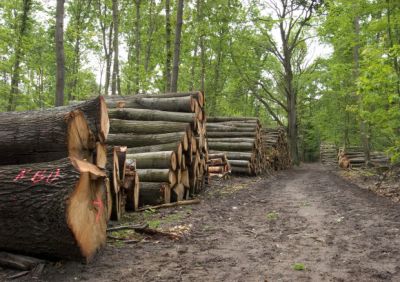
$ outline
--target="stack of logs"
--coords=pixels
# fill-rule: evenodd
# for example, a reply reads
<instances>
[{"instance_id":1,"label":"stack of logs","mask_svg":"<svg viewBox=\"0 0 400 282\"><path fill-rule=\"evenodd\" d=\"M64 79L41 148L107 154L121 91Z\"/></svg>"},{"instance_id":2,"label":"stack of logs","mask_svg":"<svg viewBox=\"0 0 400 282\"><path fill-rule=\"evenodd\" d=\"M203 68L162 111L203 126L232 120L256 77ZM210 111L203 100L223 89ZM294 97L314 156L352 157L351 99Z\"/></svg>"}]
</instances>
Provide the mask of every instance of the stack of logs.
<instances>
[{"instance_id":1,"label":"stack of logs","mask_svg":"<svg viewBox=\"0 0 400 282\"><path fill-rule=\"evenodd\" d=\"M330 166L337 166L338 162L338 150L336 145L332 143L321 143L320 146L320 160L322 164Z\"/></svg>"},{"instance_id":2,"label":"stack of logs","mask_svg":"<svg viewBox=\"0 0 400 282\"><path fill-rule=\"evenodd\" d=\"M219 178L225 178L231 172L231 168L228 160L225 153L217 153L215 154L209 154L208 157L208 163L207 161L208 167L208 177L211 178L215 176Z\"/></svg>"},{"instance_id":3,"label":"stack of logs","mask_svg":"<svg viewBox=\"0 0 400 282\"><path fill-rule=\"evenodd\" d=\"M264 153L265 151L265 157L270 165L271 169L276 170L274 171L287 169L291 167L291 161L289 149L287 140L286 131L284 128L280 127L278 128L263 128L262 130Z\"/></svg>"},{"instance_id":4,"label":"stack of logs","mask_svg":"<svg viewBox=\"0 0 400 282\"><path fill-rule=\"evenodd\" d=\"M127 160L136 164L136 178L133 182L138 189L140 206L161 204L186 199L202 190L205 182L208 149L207 149L204 106L205 101L203 92L190 92L188 93L175 93L152 95L118 96L107 98L110 119L110 133L107 140L107 144L127 146ZM136 207L129 203L131 197L127 197L126 210L134 210Z\"/></svg>"},{"instance_id":5,"label":"stack of logs","mask_svg":"<svg viewBox=\"0 0 400 282\"><path fill-rule=\"evenodd\" d=\"M109 121L105 102L102 96L98 98L77 106L61 107L42 111L12 112L0 113L0 150L2 157L0 161L0 219L1 223L0 234L0 249L15 252L49 257L90 260L99 248L106 243L106 226L111 210L110 188L106 170L107 150L104 144L109 130Z\"/></svg>"},{"instance_id":6,"label":"stack of logs","mask_svg":"<svg viewBox=\"0 0 400 282\"><path fill-rule=\"evenodd\" d=\"M207 121L207 139L210 153L215 154L225 154L228 160L232 173L250 175L257 175L262 173L268 169L262 150L262 144L261 127L257 118L247 117L210 117Z\"/></svg>"},{"instance_id":7,"label":"stack of logs","mask_svg":"<svg viewBox=\"0 0 400 282\"><path fill-rule=\"evenodd\" d=\"M370 158L369 162L367 162L363 148L359 146L350 146L346 147L341 147L338 152L344 152L344 154L350 162L351 169L352 168L358 168L366 166L381 167L385 167L389 166L390 160L388 156L381 152L377 152L377 151L370 152Z\"/></svg>"}]
</instances>

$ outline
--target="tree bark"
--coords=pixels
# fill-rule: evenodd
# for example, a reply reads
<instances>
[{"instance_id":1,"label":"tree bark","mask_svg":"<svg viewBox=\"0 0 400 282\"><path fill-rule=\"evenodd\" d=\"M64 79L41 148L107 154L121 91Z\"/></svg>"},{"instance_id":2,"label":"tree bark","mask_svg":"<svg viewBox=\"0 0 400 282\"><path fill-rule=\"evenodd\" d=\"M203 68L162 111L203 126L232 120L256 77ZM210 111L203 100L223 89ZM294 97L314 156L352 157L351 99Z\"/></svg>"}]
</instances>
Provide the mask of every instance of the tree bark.
<instances>
[{"instance_id":1,"label":"tree bark","mask_svg":"<svg viewBox=\"0 0 400 282\"><path fill-rule=\"evenodd\" d=\"M139 206L152 205L157 205L161 204L170 203L171 195L171 189L169 184L168 183L156 182L141 182L140 192L139 197Z\"/></svg>"},{"instance_id":2,"label":"tree bark","mask_svg":"<svg viewBox=\"0 0 400 282\"><path fill-rule=\"evenodd\" d=\"M177 92L178 86L179 67L180 61L181 41L181 37L183 20L183 16L184 0L178 0L177 13L177 19L175 32L174 55L173 64L173 68L171 80L171 87L170 91L173 92Z\"/></svg>"},{"instance_id":3,"label":"tree bark","mask_svg":"<svg viewBox=\"0 0 400 282\"><path fill-rule=\"evenodd\" d=\"M251 152L254 148L254 142L242 142L238 143L224 142L208 142L208 146L210 150L226 151L245 152Z\"/></svg>"},{"instance_id":4,"label":"tree bark","mask_svg":"<svg viewBox=\"0 0 400 282\"><path fill-rule=\"evenodd\" d=\"M108 111L111 118L130 120L155 121L165 121L180 122L195 123L198 119L196 114L190 113L171 112L154 110L144 109L112 109Z\"/></svg>"},{"instance_id":5,"label":"tree bark","mask_svg":"<svg viewBox=\"0 0 400 282\"><path fill-rule=\"evenodd\" d=\"M99 248L105 245L106 235L106 217L107 211L105 206L106 196L104 185L105 174L95 166L87 162L67 158L52 162L0 167L2 178L0 188L0 216L2 224L0 231L0 248L4 250L53 258L78 259L90 260Z\"/></svg>"},{"instance_id":6,"label":"tree bark","mask_svg":"<svg viewBox=\"0 0 400 282\"><path fill-rule=\"evenodd\" d=\"M64 30L64 4L65 0L57 0L56 15L56 27L55 34L56 56L56 63L57 67L56 76L56 93L55 106L62 106L64 103L64 96L65 74L65 67L64 46L64 42L63 38Z\"/></svg>"},{"instance_id":7,"label":"tree bark","mask_svg":"<svg viewBox=\"0 0 400 282\"><path fill-rule=\"evenodd\" d=\"M166 53L165 74L165 92L170 91L171 85L171 62L172 58L171 45L171 33L170 12L170 0L165 0L165 8L166 16L165 14L166 26L166 39L165 43Z\"/></svg>"},{"instance_id":8,"label":"tree bark","mask_svg":"<svg viewBox=\"0 0 400 282\"><path fill-rule=\"evenodd\" d=\"M138 169L137 172L142 183L145 182L163 182L168 183L173 186L176 182L176 176L174 172L172 170L168 169Z\"/></svg>"},{"instance_id":9,"label":"tree bark","mask_svg":"<svg viewBox=\"0 0 400 282\"><path fill-rule=\"evenodd\" d=\"M15 52L15 60L13 66L11 78L11 85L8 104L7 111L14 111L16 108L16 97L19 93L20 73L20 65L23 55L23 39L27 32L28 28L29 13L32 5L32 0L23 0L23 12L21 18L20 27L18 31L18 35L16 45L14 52Z\"/></svg>"},{"instance_id":10,"label":"tree bark","mask_svg":"<svg viewBox=\"0 0 400 282\"><path fill-rule=\"evenodd\" d=\"M49 111L30 111L28 112L0 113L0 137L2 141L0 144L0 150L2 157L0 160L0 164L17 164L39 162L50 161L71 156L81 159L91 159L92 151L95 146L95 140L81 111L63 111L59 112Z\"/></svg>"},{"instance_id":11,"label":"tree bark","mask_svg":"<svg viewBox=\"0 0 400 282\"><path fill-rule=\"evenodd\" d=\"M114 145L121 145L131 147L143 146L148 145L156 145L175 142L177 144L181 142L185 142L184 139L186 139L186 143L188 142L186 132L172 132L174 133L152 134L145 134L141 135L141 134L128 133L120 134L110 134L107 140L107 144Z\"/></svg>"},{"instance_id":12,"label":"tree bark","mask_svg":"<svg viewBox=\"0 0 400 282\"><path fill-rule=\"evenodd\" d=\"M136 121L116 119L110 119L110 133L130 133L134 132L136 134L157 134L177 132L183 132L187 131L190 127L189 123L179 122L157 121L158 122L150 121Z\"/></svg>"},{"instance_id":13,"label":"tree bark","mask_svg":"<svg viewBox=\"0 0 400 282\"><path fill-rule=\"evenodd\" d=\"M119 71L119 13L118 0L112 0L112 10L113 22L114 32L113 43L114 59L113 63L112 82L112 95L117 95L117 92L120 96L121 94L120 84Z\"/></svg>"},{"instance_id":14,"label":"tree bark","mask_svg":"<svg viewBox=\"0 0 400 282\"><path fill-rule=\"evenodd\" d=\"M140 91L140 62L141 49L140 28L140 10L141 0L137 0L135 1L136 7L136 12L135 33L135 86L134 93L139 93Z\"/></svg>"}]
</instances>

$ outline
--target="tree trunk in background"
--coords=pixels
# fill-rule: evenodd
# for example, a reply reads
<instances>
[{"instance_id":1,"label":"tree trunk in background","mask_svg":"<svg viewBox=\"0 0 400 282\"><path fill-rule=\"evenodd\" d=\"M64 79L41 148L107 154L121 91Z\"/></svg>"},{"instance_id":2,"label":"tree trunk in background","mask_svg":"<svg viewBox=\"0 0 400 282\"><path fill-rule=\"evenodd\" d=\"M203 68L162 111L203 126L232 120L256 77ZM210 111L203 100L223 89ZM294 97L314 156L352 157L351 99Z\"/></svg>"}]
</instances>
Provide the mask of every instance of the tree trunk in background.
<instances>
[{"instance_id":1,"label":"tree trunk in background","mask_svg":"<svg viewBox=\"0 0 400 282\"><path fill-rule=\"evenodd\" d=\"M165 2L166 20L166 54L165 75L165 91L168 92L170 91L171 79L171 61L172 57L171 46L171 33L170 12L170 0L166 0Z\"/></svg>"},{"instance_id":2,"label":"tree trunk in background","mask_svg":"<svg viewBox=\"0 0 400 282\"><path fill-rule=\"evenodd\" d=\"M354 20L355 43L354 47L353 48L354 70L353 74L354 76L354 81L355 85L354 86L355 90L354 94L357 98L357 83L359 76L359 51L360 47L359 43L360 29L360 17L357 15ZM365 160L368 162L370 159L369 141L368 126L367 122L361 119L360 124L361 141L365 157ZM362 103L362 98L360 95L359 100L362 111L363 106Z\"/></svg>"},{"instance_id":3,"label":"tree trunk in background","mask_svg":"<svg viewBox=\"0 0 400 282\"><path fill-rule=\"evenodd\" d=\"M118 53L119 45L118 39L119 35L119 21L118 0L113 0L112 3L112 12L114 31L113 43L114 55L113 69L112 76L112 95L120 95L119 76L119 51Z\"/></svg>"},{"instance_id":4,"label":"tree trunk in background","mask_svg":"<svg viewBox=\"0 0 400 282\"><path fill-rule=\"evenodd\" d=\"M156 15L152 14L154 13L155 5L155 1L151 0L150 5L149 18L150 24L149 22L149 27L147 35L148 35L146 47L146 52L145 56L144 69L146 74L146 78L151 75L148 74L150 61L152 48L153 38L156 23L156 19L157 13Z\"/></svg>"},{"instance_id":5,"label":"tree trunk in background","mask_svg":"<svg viewBox=\"0 0 400 282\"><path fill-rule=\"evenodd\" d=\"M201 68L201 72L200 82L201 84L200 89L204 94L205 88L205 78L206 64L205 49L204 36L204 32L205 31L201 30L200 39L200 48ZM203 11L202 7L203 3L203 0L198 0L198 7L197 5L199 17L199 21L200 23L203 19Z\"/></svg>"},{"instance_id":6,"label":"tree trunk in background","mask_svg":"<svg viewBox=\"0 0 400 282\"><path fill-rule=\"evenodd\" d=\"M20 76L20 62L22 58L23 54L23 38L26 33L28 26L28 22L29 12L31 8L31 4L32 4L31 0L23 0L23 12L21 16L20 28L19 28L17 41L15 49L15 59L12 71L11 84L9 99L7 110L11 111L15 110L16 106L16 96L19 91L18 86L19 88Z\"/></svg>"},{"instance_id":7,"label":"tree trunk in background","mask_svg":"<svg viewBox=\"0 0 400 282\"><path fill-rule=\"evenodd\" d=\"M173 68L171 80L171 86L170 91L173 92L177 92L180 59L181 39L182 26L183 22L183 11L184 1L182 0L178 0L177 15L177 19L175 32L174 55L173 64Z\"/></svg>"},{"instance_id":8,"label":"tree trunk in background","mask_svg":"<svg viewBox=\"0 0 400 282\"><path fill-rule=\"evenodd\" d=\"M62 106L64 103L64 96L65 74L65 66L64 47L63 36L64 30L63 32L64 26L64 0L57 0L56 15L56 32L55 30L56 60L57 67L56 76L56 93L55 106Z\"/></svg>"},{"instance_id":9,"label":"tree trunk in background","mask_svg":"<svg viewBox=\"0 0 400 282\"><path fill-rule=\"evenodd\" d=\"M140 10L141 0L137 0L135 1L136 5L136 12L135 33L135 63L136 61L135 70L135 88L134 93L139 93L140 89L140 55L141 51L140 30Z\"/></svg>"}]
</instances>

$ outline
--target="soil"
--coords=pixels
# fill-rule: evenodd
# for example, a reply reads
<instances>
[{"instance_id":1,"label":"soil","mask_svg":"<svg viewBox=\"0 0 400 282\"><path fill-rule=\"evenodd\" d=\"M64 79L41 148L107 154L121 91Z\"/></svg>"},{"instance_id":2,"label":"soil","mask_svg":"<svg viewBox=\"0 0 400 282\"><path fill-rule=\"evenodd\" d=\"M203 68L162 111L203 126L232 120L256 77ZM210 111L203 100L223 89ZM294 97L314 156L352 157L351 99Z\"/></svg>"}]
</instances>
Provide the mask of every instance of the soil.
<instances>
[{"instance_id":1,"label":"soil","mask_svg":"<svg viewBox=\"0 0 400 282\"><path fill-rule=\"evenodd\" d=\"M280 172L272 176L260 178L233 178L227 181L215 182L202 196L201 204L131 215L124 220L148 221L151 226L180 235L182 239L174 240L161 236L156 238L141 236L138 244L111 243L88 265L72 262L49 263L39 279L45 281L400 281L400 205L384 197L379 197L371 191L360 188L317 164L308 164L295 169ZM10 275L10 271L1 270L0 279ZM31 277L25 276L21 281L29 281ZM125 232L123 236L134 236Z\"/></svg>"}]
</instances>

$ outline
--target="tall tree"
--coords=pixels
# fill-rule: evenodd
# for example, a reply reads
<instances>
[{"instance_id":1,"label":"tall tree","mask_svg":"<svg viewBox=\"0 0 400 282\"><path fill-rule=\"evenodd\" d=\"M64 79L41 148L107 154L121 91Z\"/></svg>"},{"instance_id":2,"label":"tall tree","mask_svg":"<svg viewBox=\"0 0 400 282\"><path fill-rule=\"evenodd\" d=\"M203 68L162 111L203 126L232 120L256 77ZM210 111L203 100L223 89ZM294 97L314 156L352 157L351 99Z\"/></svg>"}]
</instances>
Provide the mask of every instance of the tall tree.
<instances>
[{"instance_id":1,"label":"tall tree","mask_svg":"<svg viewBox=\"0 0 400 282\"><path fill-rule=\"evenodd\" d=\"M294 55L300 44L306 40L304 36L305 30L308 26L315 8L318 3L317 0L300 1L290 0L281 0L277 1L273 0L268 3L269 8L273 11L276 18L274 21L279 33L281 47L276 41L271 33L267 33L266 39L269 45L268 49L281 63L283 70L281 75L282 87L282 91L286 99L286 106L288 114L288 136L292 160L295 164L299 164L298 143L298 124L297 103L298 89L296 83L295 71L293 64ZM271 18L266 20L271 23Z\"/></svg>"},{"instance_id":2,"label":"tall tree","mask_svg":"<svg viewBox=\"0 0 400 282\"><path fill-rule=\"evenodd\" d=\"M23 55L23 40L28 28L29 12L31 8L32 2L31 0L23 0L23 10L20 18L19 29L17 35L17 41L15 49L15 57L12 71L11 82L11 86L9 96L8 107L8 111L13 111L16 107L16 97L19 91L20 75L20 66Z\"/></svg>"},{"instance_id":3,"label":"tall tree","mask_svg":"<svg viewBox=\"0 0 400 282\"><path fill-rule=\"evenodd\" d=\"M119 13L118 0L112 0L112 13L113 17L114 33L113 41L114 57L113 67L112 78L112 95L117 95L117 94L121 95L120 79L119 74Z\"/></svg>"},{"instance_id":4,"label":"tall tree","mask_svg":"<svg viewBox=\"0 0 400 282\"><path fill-rule=\"evenodd\" d=\"M62 106L64 103L64 97L65 75L65 66L64 43L64 4L65 0L57 0L56 15L55 43L56 49L56 63L57 67L56 76L56 93L55 106Z\"/></svg>"},{"instance_id":5,"label":"tall tree","mask_svg":"<svg viewBox=\"0 0 400 282\"><path fill-rule=\"evenodd\" d=\"M135 71L135 93L139 93L140 89L140 65L141 61L140 59L141 55L141 51L140 24L140 10L141 0L137 0L135 1L136 5L136 12L135 33L135 66L136 64Z\"/></svg>"},{"instance_id":6,"label":"tall tree","mask_svg":"<svg viewBox=\"0 0 400 282\"><path fill-rule=\"evenodd\" d=\"M177 16L175 32L174 53L173 63L173 67L171 81L171 86L170 91L173 92L177 92L178 86L179 68L180 62L181 42L181 38L183 19L184 0L178 0L177 12Z\"/></svg>"},{"instance_id":7,"label":"tall tree","mask_svg":"<svg viewBox=\"0 0 400 282\"><path fill-rule=\"evenodd\" d=\"M172 59L171 42L171 32L170 11L170 0L165 0L165 37L166 35L165 44L166 59L165 64L165 91L170 91L171 85L171 63Z\"/></svg>"}]
</instances>

